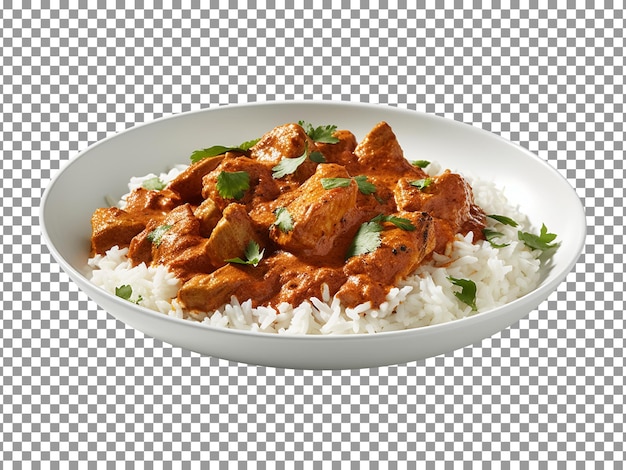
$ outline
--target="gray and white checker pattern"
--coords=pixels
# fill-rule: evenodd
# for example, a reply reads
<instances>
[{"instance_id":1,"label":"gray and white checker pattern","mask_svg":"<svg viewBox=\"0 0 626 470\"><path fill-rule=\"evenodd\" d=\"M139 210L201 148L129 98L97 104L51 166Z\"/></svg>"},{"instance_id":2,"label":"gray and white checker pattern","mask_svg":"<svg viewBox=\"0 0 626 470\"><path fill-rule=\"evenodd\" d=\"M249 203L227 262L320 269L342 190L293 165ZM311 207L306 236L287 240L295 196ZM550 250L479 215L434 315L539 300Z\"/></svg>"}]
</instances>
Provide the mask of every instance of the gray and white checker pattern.
<instances>
[{"instance_id":1,"label":"gray and white checker pattern","mask_svg":"<svg viewBox=\"0 0 626 470\"><path fill-rule=\"evenodd\" d=\"M238 463L242 468L273 467L319 468L351 462L351 467L397 467L393 464L483 462L482 466L546 468L549 461L563 468L586 468L584 462L618 468L625 459L624 394L624 1L589 2L447 1L389 2L260 2L140 1L136 2L32 1L14 7L5 1L1 10L2 64L2 345L0 459L3 468L86 468L89 461L96 468L170 468L168 463L215 464ZM43 188L66 161L88 145L125 128L166 115L227 104L288 99L322 99L381 103L434 113L490 130L531 150L557 168L576 188L588 212L588 244L572 274L547 301L518 324L480 343L443 356L397 366L347 371L302 371L254 367L196 355L146 337L109 317L71 283L41 244L37 213Z\"/></svg>"}]
</instances>

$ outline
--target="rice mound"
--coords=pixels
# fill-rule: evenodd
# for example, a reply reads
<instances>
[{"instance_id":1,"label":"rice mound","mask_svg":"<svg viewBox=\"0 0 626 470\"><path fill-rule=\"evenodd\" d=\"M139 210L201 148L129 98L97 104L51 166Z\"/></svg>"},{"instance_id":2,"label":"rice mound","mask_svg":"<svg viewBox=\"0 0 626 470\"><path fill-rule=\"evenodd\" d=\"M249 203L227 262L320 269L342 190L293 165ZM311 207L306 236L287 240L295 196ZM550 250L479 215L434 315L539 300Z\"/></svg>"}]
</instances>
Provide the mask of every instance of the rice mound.
<instances>
[{"instance_id":1,"label":"rice mound","mask_svg":"<svg viewBox=\"0 0 626 470\"><path fill-rule=\"evenodd\" d=\"M279 334L363 334L414 328L452 321L477 313L455 296L459 289L450 282L449 278L470 279L476 284L476 304L478 312L484 312L519 298L533 290L540 281L540 262L538 255L517 239L517 230L530 230L530 224L526 216L508 203L502 189L496 187L494 183L464 176L473 188L475 202L488 214L504 215L517 221L519 226L515 228L503 225L497 225L508 245L495 249L489 242L481 240L474 244L471 233L465 236L458 235L445 253L435 253L430 261L420 266L413 275L402 281L389 292L385 302L374 310L368 301L354 308L346 308L326 290L320 299L313 298L297 306L284 303L275 308L262 306L253 308L250 300L242 302L233 297L230 303L213 312L185 312L175 298L181 285L179 280L162 265L154 266L139 265L132 267L127 257L128 249L112 248L103 255L97 255L87 261L92 271L90 281L114 295L117 287L128 285L132 287L131 301L160 313L214 327L239 329ZM129 186L131 191L156 174L131 179ZM182 168L178 167L160 176L165 183L173 179ZM427 170L434 176L439 170L438 164L431 164ZM123 208L125 201L124 195L117 205Z\"/></svg>"}]
</instances>

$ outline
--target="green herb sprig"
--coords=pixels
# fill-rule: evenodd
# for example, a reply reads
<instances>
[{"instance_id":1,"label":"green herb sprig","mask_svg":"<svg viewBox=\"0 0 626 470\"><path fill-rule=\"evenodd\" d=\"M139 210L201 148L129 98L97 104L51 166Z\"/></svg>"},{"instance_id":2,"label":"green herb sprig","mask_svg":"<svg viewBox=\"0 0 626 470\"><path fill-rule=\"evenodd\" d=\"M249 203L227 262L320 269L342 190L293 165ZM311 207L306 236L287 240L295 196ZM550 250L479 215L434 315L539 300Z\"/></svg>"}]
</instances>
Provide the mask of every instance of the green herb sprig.
<instances>
[{"instance_id":1,"label":"green herb sprig","mask_svg":"<svg viewBox=\"0 0 626 470\"><path fill-rule=\"evenodd\" d=\"M240 171L232 172L222 171L218 174L216 187L220 196L226 199L232 199L239 200L243 197L245 193L250 187L250 175L244 171Z\"/></svg>"},{"instance_id":2,"label":"green herb sprig","mask_svg":"<svg viewBox=\"0 0 626 470\"><path fill-rule=\"evenodd\" d=\"M309 123L301 120L297 122L305 131L308 136L313 140L317 142L324 143L334 144L339 142L339 139L332 134L337 130L337 125L330 125L314 127Z\"/></svg>"},{"instance_id":3,"label":"green herb sprig","mask_svg":"<svg viewBox=\"0 0 626 470\"><path fill-rule=\"evenodd\" d=\"M461 291L457 292L454 292L454 295L462 302L471 307L472 311L477 311L476 300L476 296L477 288L475 282L471 280L467 279L461 279L452 277L448 277L448 279L452 284L456 286L461 287Z\"/></svg>"},{"instance_id":4,"label":"green herb sprig","mask_svg":"<svg viewBox=\"0 0 626 470\"><path fill-rule=\"evenodd\" d=\"M293 230L294 225L293 220L291 215L285 207L278 207L274 212L276 219L274 225L278 227L283 233L287 233Z\"/></svg>"},{"instance_id":5,"label":"green herb sprig","mask_svg":"<svg viewBox=\"0 0 626 470\"><path fill-rule=\"evenodd\" d=\"M383 222L390 222L402 230L411 231L417 228L407 219L395 216L380 214L369 221L361 224L355 236L350 245L346 255L346 259L355 256L370 253L374 251L381 246L382 242L380 232L384 231Z\"/></svg>"},{"instance_id":6,"label":"green herb sprig","mask_svg":"<svg viewBox=\"0 0 626 470\"><path fill-rule=\"evenodd\" d=\"M263 257L265 249L260 250L260 246L253 240L248 243L244 252L244 258L238 257L225 260L226 262L231 263L246 265L252 265L255 267L258 265Z\"/></svg>"},{"instance_id":7,"label":"green herb sprig","mask_svg":"<svg viewBox=\"0 0 626 470\"><path fill-rule=\"evenodd\" d=\"M133 293L131 285L123 285L115 288L115 296L119 297L132 303L139 304L143 299L140 294L135 300L131 300L132 295Z\"/></svg>"},{"instance_id":8,"label":"green herb sprig","mask_svg":"<svg viewBox=\"0 0 626 470\"><path fill-rule=\"evenodd\" d=\"M165 233L172 228L172 225L163 224L159 226L153 230L147 235L147 239L153 243L157 248L161 244L162 238Z\"/></svg>"},{"instance_id":9,"label":"green herb sprig","mask_svg":"<svg viewBox=\"0 0 626 470\"><path fill-rule=\"evenodd\" d=\"M244 153L251 149L261 139L256 139L244 142L238 146L229 146L217 145L207 148L194 151L190 157L191 162L194 163L206 158L210 158L225 154L227 152L239 152Z\"/></svg>"}]
</instances>

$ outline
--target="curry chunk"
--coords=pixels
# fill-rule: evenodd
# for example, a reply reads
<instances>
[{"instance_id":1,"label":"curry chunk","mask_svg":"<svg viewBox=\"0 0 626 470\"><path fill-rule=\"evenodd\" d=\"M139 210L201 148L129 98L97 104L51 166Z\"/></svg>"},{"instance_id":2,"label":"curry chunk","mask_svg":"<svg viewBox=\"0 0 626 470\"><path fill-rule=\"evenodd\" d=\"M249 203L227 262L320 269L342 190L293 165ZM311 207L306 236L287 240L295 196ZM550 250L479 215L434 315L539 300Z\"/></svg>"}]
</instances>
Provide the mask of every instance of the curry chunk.
<instances>
[{"instance_id":1,"label":"curry chunk","mask_svg":"<svg viewBox=\"0 0 626 470\"><path fill-rule=\"evenodd\" d=\"M284 208L293 222L292 229L283 228L279 225L274 225L270 232L270 236L281 248L296 254L305 254L309 256L324 256L332 249L335 238L343 233L346 229L347 215L355 206L358 191L356 183L342 166L334 164L325 164L318 166L316 173L303 184L297 191L297 197ZM322 183L325 178L341 178L347 181L347 186L325 189Z\"/></svg>"},{"instance_id":2,"label":"curry chunk","mask_svg":"<svg viewBox=\"0 0 626 470\"><path fill-rule=\"evenodd\" d=\"M427 176L419 167L414 166L405 158L404 153L391 127L385 122L380 122L373 128L357 146L353 152L356 157L357 171L362 171L366 174L374 174L380 182L384 181L392 188L400 176L407 176L416 179ZM352 164L350 170L355 171Z\"/></svg>"},{"instance_id":3,"label":"curry chunk","mask_svg":"<svg viewBox=\"0 0 626 470\"><path fill-rule=\"evenodd\" d=\"M244 156L233 156L228 153L221 163L213 170L204 176L202 180L202 198L212 200L218 209L222 210L229 204L236 202L253 206L257 203L274 199L281 193L276 181L272 176L271 169L255 160ZM220 176L224 174L245 174L248 181L248 188L239 195L233 196L224 194L219 185Z\"/></svg>"},{"instance_id":4,"label":"curry chunk","mask_svg":"<svg viewBox=\"0 0 626 470\"><path fill-rule=\"evenodd\" d=\"M321 143L317 142L316 144L320 152L324 155L326 162L331 163L336 163L348 167L354 163L354 151L357 145L357 140L353 133L348 130L338 130L333 133L333 137L337 138L339 142L333 143Z\"/></svg>"},{"instance_id":5,"label":"curry chunk","mask_svg":"<svg viewBox=\"0 0 626 470\"><path fill-rule=\"evenodd\" d=\"M298 124L291 123L276 127L262 137L258 143L251 148L250 157L271 168L275 168L284 158L297 158L301 156L306 152L309 155L318 150L317 144L307 136L306 131ZM300 183L306 180L314 173L318 164L307 157L293 174L287 175L280 179L285 183Z\"/></svg>"},{"instance_id":6,"label":"curry chunk","mask_svg":"<svg viewBox=\"0 0 626 470\"><path fill-rule=\"evenodd\" d=\"M152 213L151 215L165 214L173 209L182 203L182 201L178 194L167 188L159 191L155 190L150 190L140 187L133 190L128 196L126 200L125 210L129 212L140 213Z\"/></svg>"},{"instance_id":7,"label":"curry chunk","mask_svg":"<svg viewBox=\"0 0 626 470\"><path fill-rule=\"evenodd\" d=\"M452 240L455 234L461 232L476 231L477 239L481 238L484 225L484 213L475 206L471 186L459 175L448 170L440 175L428 179L428 183L421 189L415 186L409 178L401 178L398 183L394 195L398 208L409 211L423 211L432 214L436 219L437 239L438 239L436 251L444 251L447 243Z\"/></svg>"},{"instance_id":8,"label":"curry chunk","mask_svg":"<svg viewBox=\"0 0 626 470\"><path fill-rule=\"evenodd\" d=\"M159 226L145 236L152 242L152 251L153 263L166 265L179 279L185 280L197 273L209 272L214 269L208 254L207 239L200 235L200 222L195 218L190 204L184 204L172 210Z\"/></svg>"},{"instance_id":9,"label":"curry chunk","mask_svg":"<svg viewBox=\"0 0 626 470\"><path fill-rule=\"evenodd\" d=\"M222 213L212 199L206 198L194 211L194 215L200 223L200 234L203 236L208 238L219 221L222 217Z\"/></svg>"},{"instance_id":10,"label":"curry chunk","mask_svg":"<svg viewBox=\"0 0 626 470\"><path fill-rule=\"evenodd\" d=\"M387 223L381 233L381 245L374 251L365 254L349 257L343 269L348 279L336 295L348 306L354 306L372 299L373 306L383 302L388 289L379 290L376 286L389 286L413 272L420 264L433 250L435 246L435 232L433 218L428 213L400 212L397 216L409 220L416 229L406 230Z\"/></svg>"},{"instance_id":11,"label":"curry chunk","mask_svg":"<svg viewBox=\"0 0 626 470\"><path fill-rule=\"evenodd\" d=\"M168 189L178 194L182 201L197 204L201 203L202 199L202 180L204 176L216 168L223 160L224 156L217 156L210 158L205 158L197 162L193 163L173 180L168 184Z\"/></svg>"},{"instance_id":12,"label":"curry chunk","mask_svg":"<svg viewBox=\"0 0 626 470\"><path fill-rule=\"evenodd\" d=\"M208 240L206 249L209 258L215 267L220 267L226 264L226 260L232 258L241 257L245 251L248 244L252 241L262 245L259 235L255 231L253 223L244 206L240 204L233 203L226 207L221 218L212 232Z\"/></svg>"},{"instance_id":13,"label":"curry chunk","mask_svg":"<svg viewBox=\"0 0 626 470\"><path fill-rule=\"evenodd\" d=\"M255 307L273 296L275 285L278 279L277 275L268 275L267 270L262 266L253 267L230 264L226 264L210 274L200 274L193 277L183 284L178 293L178 301L187 309L199 312L211 312L230 302L234 295L241 303L253 297Z\"/></svg>"},{"instance_id":14,"label":"curry chunk","mask_svg":"<svg viewBox=\"0 0 626 470\"><path fill-rule=\"evenodd\" d=\"M130 213L116 207L98 208L93 214L91 220L92 229L91 244L91 248L92 254L103 254L112 247L116 245L122 248L127 247L130 243L133 237L142 231L145 226L145 222L142 217L138 217Z\"/></svg>"}]
</instances>

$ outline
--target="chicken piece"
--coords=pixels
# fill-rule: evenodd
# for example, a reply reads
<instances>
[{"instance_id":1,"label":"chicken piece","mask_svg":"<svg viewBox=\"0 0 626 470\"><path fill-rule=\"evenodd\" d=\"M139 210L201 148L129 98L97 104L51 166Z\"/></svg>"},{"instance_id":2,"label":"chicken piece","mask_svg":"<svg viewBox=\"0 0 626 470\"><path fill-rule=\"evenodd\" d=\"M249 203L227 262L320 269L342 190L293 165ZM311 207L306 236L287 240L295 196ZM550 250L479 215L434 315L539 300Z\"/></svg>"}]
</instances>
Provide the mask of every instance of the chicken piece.
<instances>
[{"instance_id":1,"label":"chicken piece","mask_svg":"<svg viewBox=\"0 0 626 470\"><path fill-rule=\"evenodd\" d=\"M335 267L320 265L312 265L287 252L281 251L273 255L268 261L271 267L270 273L275 273L280 277L275 294L271 299L271 303L276 306L283 302L296 306L313 297L322 299L325 285L332 296L346 280L341 266Z\"/></svg>"},{"instance_id":2,"label":"chicken piece","mask_svg":"<svg viewBox=\"0 0 626 470\"><path fill-rule=\"evenodd\" d=\"M184 204L171 211L163 221L163 223L152 230L145 235L152 243L152 258L154 264L165 264L180 280L185 280L198 273L204 273L213 271L214 267L208 255L208 240L200 235L200 224L193 214L191 204Z\"/></svg>"},{"instance_id":3,"label":"chicken piece","mask_svg":"<svg viewBox=\"0 0 626 470\"><path fill-rule=\"evenodd\" d=\"M226 264L225 260L238 257L243 258L246 248L251 241L262 244L259 236L254 229L253 223L244 206L240 204L233 203L226 207L221 218L212 232L208 240L207 251L209 257L215 268L220 267Z\"/></svg>"},{"instance_id":4,"label":"chicken piece","mask_svg":"<svg viewBox=\"0 0 626 470\"><path fill-rule=\"evenodd\" d=\"M482 228L484 228L484 213L474 204L472 190L469 184L459 175L448 170L440 175L431 178L431 183L422 189L411 184L411 180L407 178L401 178L394 192L396 203L399 209L410 211L429 212L436 219L437 238L437 246L435 250L439 252L443 251L448 242L452 241L456 233L474 231L479 240L482 236Z\"/></svg>"},{"instance_id":5,"label":"chicken piece","mask_svg":"<svg viewBox=\"0 0 626 470\"><path fill-rule=\"evenodd\" d=\"M373 305L380 305L389 289L381 287L394 285L397 281L411 274L435 247L435 237L433 219L428 213L398 212L395 216L409 220L416 229L410 230L402 229L388 222L383 224L385 229L380 233L381 245L373 251L365 254L353 256L347 260L343 270L348 280L337 293L338 297L347 305L352 307L371 299Z\"/></svg>"},{"instance_id":6,"label":"chicken piece","mask_svg":"<svg viewBox=\"0 0 626 470\"><path fill-rule=\"evenodd\" d=\"M158 219L151 219L148 223L144 230L132 238L129 246L128 255L127 255L133 267L143 263L150 265L153 258L153 243L151 239L151 235L154 230L158 228L162 221Z\"/></svg>"},{"instance_id":7,"label":"chicken piece","mask_svg":"<svg viewBox=\"0 0 626 470\"><path fill-rule=\"evenodd\" d=\"M173 180L169 183L168 188L179 195L182 201L194 204L200 204L202 200L202 180L204 176L216 168L223 160L224 156L215 156L217 157L205 158L193 163Z\"/></svg>"},{"instance_id":8,"label":"chicken piece","mask_svg":"<svg viewBox=\"0 0 626 470\"><path fill-rule=\"evenodd\" d=\"M204 237L208 238L219 221L222 217L222 213L212 199L205 199L194 211L194 216L200 221L200 234Z\"/></svg>"},{"instance_id":9,"label":"chicken piece","mask_svg":"<svg viewBox=\"0 0 626 470\"><path fill-rule=\"evenodd\" d=\"M271 168L275 168L284 158L297 158L302 156L306 151L308 155L318 150L316 143L308 137L305 130L298 124L291 123L276 127L262 137L260 141L251 148L250 157ZM298 167L296 171L281 178L282 182L287 184L292 183L301 183L310 177L315 171L317 163L307 157Z\"/></svg>"},{"instance_id":10,"label":"chicken piece","mask_svg":"<svg viewBox=\"0 0 626 470\"><path fill-rule=\"evenodd\" d=\"M182 203L179 195L167 188L160 191L144 189L142 186L132 191L126 199L126 207L123 209L130 213L140 213L153 212L155 216L164 214Z\"/></svg>"},{"instance_id":11,"label":"chicken piece","mask_svg":"<svg viewBox=\"0 0 626 470\"><path fill-rule=\"evenodd\" d=\"M204 176L202 182L202 197L206 199L211 199L219 210L223 210L227 205L233 202L237 202L246 205L254 206L260 202L272 200L276 198L280 194L280 190L275 179L272 176L271 169L255 160L241 156L234 158L228 154L220 164L213 170ZM245 190L242 196L238 198L224 197L218 186L218 180L222 172L231 173L244 172L248 175L249 181L249 188Z\"/></svg>"},{"instance_id":12,"label":"chicken piece","mask_svg":"<svg viewBox=\"0 0 626 470\"><path fill-rule=\"evenodd\" d=\"M353 133L347 130L337 130L332 134L340 141L336 143L325 143L315 142L320 152L324 155L326 162L331 163L336 163L348 167L353 164L356 159L353 153L357 145L357 140Z\"/></svg>"},{"instance_id":13,"label":"chicken piece","mask_svg":"<svg viewBox=\"0 0 626 470\"><path fill-rule=\"evenodd\" d=\"M390 189L394 186L399 177L405 175L410 178L417 179L427 176L420 168L413 165L404 157L404 153L391 127L385 122L379 122L357 146L354 153L357 158L358 168L351 165L350 170L352 174L356 172L375 175L380 182L386 184Z\"/></svg>"},{"instance_id":14,"label":"chicken piece","mask_svg":"<svg viewBox=\"0 0 626 470\"><path fill-rule=\"evenodd\" d=\"M128 247L133 237L142 231L145 227L146 222L144 218L136 216L116 207L99 208L92 214L91 223L92 227L91 244L92 257L95 254L103 254L112 247L116 245L121 248Z\"/></svg>"},{"instance_id":15,"label":"chicken piece","mask_svg":"<svg viewBox=\"0 0 626 470\"><path fill-rule=\"evenodd\" d=\"M230 264L226 264L210 274L200 274L193 277L183 284L178 293L178 300L184 308L193 311L210 313L230 302L234 295L241 303L253 297L253 306L262 305L274 292L279 277L275 274L267 276L267 270L260 266L255 267Z\"/></svg>"},{"instance_id":16,"label":"chicken piece","mask_svg":"<svg viewBox=\"0 0 626 470\"><path fill-rule=\"evenodd\" d=\"M325 256L332 248L335 238L345 230L347 221L346 214L355 207L358 189L357 184L349 175L344 167L334 164L326 164L318 166L316 173L297 189L297 197L289 204L285 208L293 223L292 230L286 230L275 224L270 231L270 237L282 248L295 254L301 254L311 257ZM324 189L321 181L325 178L342 178L348 181L348 186L329 189Z\"/></svg>"}]
</instances>

